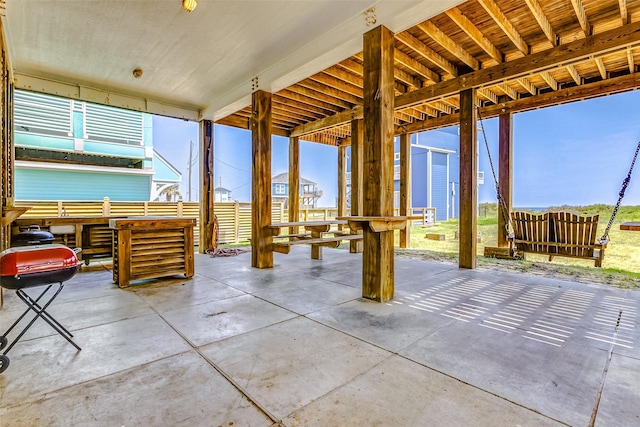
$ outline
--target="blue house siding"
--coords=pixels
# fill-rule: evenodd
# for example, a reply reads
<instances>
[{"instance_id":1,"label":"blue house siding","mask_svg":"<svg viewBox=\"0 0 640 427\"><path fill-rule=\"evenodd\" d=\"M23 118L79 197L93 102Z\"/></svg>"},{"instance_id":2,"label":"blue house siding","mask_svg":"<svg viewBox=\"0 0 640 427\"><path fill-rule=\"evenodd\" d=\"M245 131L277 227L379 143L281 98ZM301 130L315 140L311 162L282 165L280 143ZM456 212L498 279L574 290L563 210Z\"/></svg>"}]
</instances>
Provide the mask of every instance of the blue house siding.
<instances>
[{"instance_id":1,"label":"blue house siding","mask_svg":"<svg viewBox=\"0 0 640 427\"><path fill-rule=\"evenodd\" d=\"M436 217L438 221L444 221L448 219L448 209L447 205L448 193L448 183L447 174L448 170L447 165L447 154L445 153L432 152L432 171L431 175L432 179L431 192L432 207L436 207Z\"/></svg>"},{"instance_id":2,"label":"blue house siding","mask_svg":"<svg viewBox=\"0 0 640 427\"><path fill-rule=\"evenodd\" d=\"M105 196L114 201L134 201L149 200L151 180L151 175L130 174L132 175L80 171L35 169L15 167L16 180L15 196L16 200L41 200L46 201L69 200L81 200L85 201L102 200Z\"/></svg>"},{"instance_id":3,"label":"blue house siding","mask_svg":"<svg viewBox=\"0 0 640 427\"><path fill-rule=\"evenodd\" d=\"M427 169L428 171L427 162L427 151L416 147L412 147L412 188L411 186L412 193L411 195L413 207L428 207L428 190L427 186L428 182L427 177Z\"/></svg>"}]
</instances>

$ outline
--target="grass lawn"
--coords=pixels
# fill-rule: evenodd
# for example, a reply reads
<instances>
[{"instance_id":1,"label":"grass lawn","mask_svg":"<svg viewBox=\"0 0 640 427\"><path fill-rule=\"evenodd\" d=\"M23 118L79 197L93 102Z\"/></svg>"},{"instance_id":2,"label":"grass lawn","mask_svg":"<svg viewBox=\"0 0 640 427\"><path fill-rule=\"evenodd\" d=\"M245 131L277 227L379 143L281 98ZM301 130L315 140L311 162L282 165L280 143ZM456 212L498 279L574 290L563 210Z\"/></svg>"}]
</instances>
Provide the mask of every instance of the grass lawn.
<instances>
[{"instance_id":1,"label":"grass lawn","mask_svg":"<svg viewBox=\"0 0 640 427\"><path fill-rule=\"evenodd\" d=\"M605 251L603 268L594 268L594 261L561 257L555 257L551 263L545 255L527 254L525 260L501 260L482 256L485 246L497 246L497 211L495 205L481 204L478 222L478 230L481 236L477 249L479 267L518 271L589 283L601 283L629 289L640 289L640 232L620 231L620 222L640 221L640 206L625 206L621 207L609 234L610 241ZM449 220L430 227L414 226L411 230L410 249L397 249L397 255L437 261L457 263L458 253L458 241L455 237L458 227L458 220ZM568 211L582 215L600 214L598 235L604 232L612 211L612 206L594 205L585 207L561 207L552 209ZM444 240L431 240L424 237L428 233L444 235Z\"/></svg>"}]
</instances>

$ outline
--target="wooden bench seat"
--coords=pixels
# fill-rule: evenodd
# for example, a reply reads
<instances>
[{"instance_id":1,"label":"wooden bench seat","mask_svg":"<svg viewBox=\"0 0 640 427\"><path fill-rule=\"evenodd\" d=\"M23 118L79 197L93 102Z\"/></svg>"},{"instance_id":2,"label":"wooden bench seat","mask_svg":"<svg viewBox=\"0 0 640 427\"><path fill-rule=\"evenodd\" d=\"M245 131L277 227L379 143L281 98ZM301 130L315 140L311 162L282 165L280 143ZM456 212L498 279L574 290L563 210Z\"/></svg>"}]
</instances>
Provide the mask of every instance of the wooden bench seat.
<instances>
[{"instance_id":1,"label":"wooden bench seat","mask_svg":"<svg viewBox=\"0 0 640 427\"><path fill-rule=\"evenodd\" d=\"M349 223L345 220L329 220L325 221L292 222L274 223L269 226L273 236L277 241L272 242L272 250L279 253L288 254L292 245L308 244L311 245L311 259L322 259L322 247L338 247L342 241L362 239L362 235L340 230L332 230L331 227L335 225L346 225ZM291 234L281 235L282 228L288 228L292 229ZM303 227L306 233L299 233L295 232L298 227Z\"/></svg>"},{"instance_id":2,"label":"wooden bench seat","mask_svg":"<svg viewBox=\"0 0 640 427\"><path fill-rule=\"evenodd\" d=\"M607 242L599 242L597 236L598 215L587 217L579 216L566 212L558 212L535 215L524 212L512 212L511 217L514 233L512 242L516 250L526 253L534 253L548 255L550 261L556 256L570 257L593 260L596 267L601 267Z\"/></svg>"},{"instance_id":3,"label":"wooden bench seat","mask_svg":"<svg viewBox=\"0 0 640 427\"><path fill-rule=\"evenodd\" d=\"M302 238L297 240L293 240L273 243L273 251L278 253L289 254L291 246L295 245L306 244L312 245L312 250L314 246L319 248L326 247L336 248L340 245L342 241L357 240L364 238L361 234L341 234L332 237L328 236L325 236L317 238ZM320 254L320 258L314 258L313 253L312 252L312 259L322 259Z\"/></svg>"}]
</instances>

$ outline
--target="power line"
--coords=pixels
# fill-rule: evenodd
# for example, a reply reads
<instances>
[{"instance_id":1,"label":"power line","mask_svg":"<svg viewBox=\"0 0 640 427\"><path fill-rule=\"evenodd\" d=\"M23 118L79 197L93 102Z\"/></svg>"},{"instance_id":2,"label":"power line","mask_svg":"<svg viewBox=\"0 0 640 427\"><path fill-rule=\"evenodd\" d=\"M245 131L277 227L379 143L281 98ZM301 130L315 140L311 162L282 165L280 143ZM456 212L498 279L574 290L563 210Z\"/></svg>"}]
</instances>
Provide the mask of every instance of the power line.
<instances>
[{"instance_id":1,"label":"power line","mask_svg":"<svg viewBox=\"0 0 640 427\"><path fill-rule=\"evenodd\" d=\"M237 167L223 161L217 158L216 157L215 161L219 162L227 166L242 172L247 173L252 173L246 170L242 169L241 169Z\"/></svg>"}]
</instances>

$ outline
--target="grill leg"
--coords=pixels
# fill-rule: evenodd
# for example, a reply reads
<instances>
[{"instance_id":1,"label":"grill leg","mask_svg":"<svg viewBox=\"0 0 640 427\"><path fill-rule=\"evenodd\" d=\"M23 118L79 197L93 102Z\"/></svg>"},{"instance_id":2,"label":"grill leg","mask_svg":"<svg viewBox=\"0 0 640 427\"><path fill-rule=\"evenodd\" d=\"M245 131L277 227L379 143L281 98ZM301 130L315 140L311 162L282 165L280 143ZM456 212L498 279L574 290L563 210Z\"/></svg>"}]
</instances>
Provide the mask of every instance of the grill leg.
<instances>
[{"instance_id":1,"label":"grill leg","mask_svg":"<svg viewBox=\"0 0 640 427\"><path fill-rule=\"evenodd\" d=\"M49 285L41 295L35 300L30 297L21 289L16 290L16 293L21 300L29 307L9 329L7 333L16 326L19 321L32 309L36 314L27 325L13 341L2 355L6 355L28 330L39 317L49 324L52 328L62 336L78 350L82 349L70 338L72 335L69 331L60 325L46 310L50 304L54 301L63 288L64 285L61 281L58 288L54 294L42 307L37 303L51 287L53 285Z\"/></svg>"}]
</instances>

